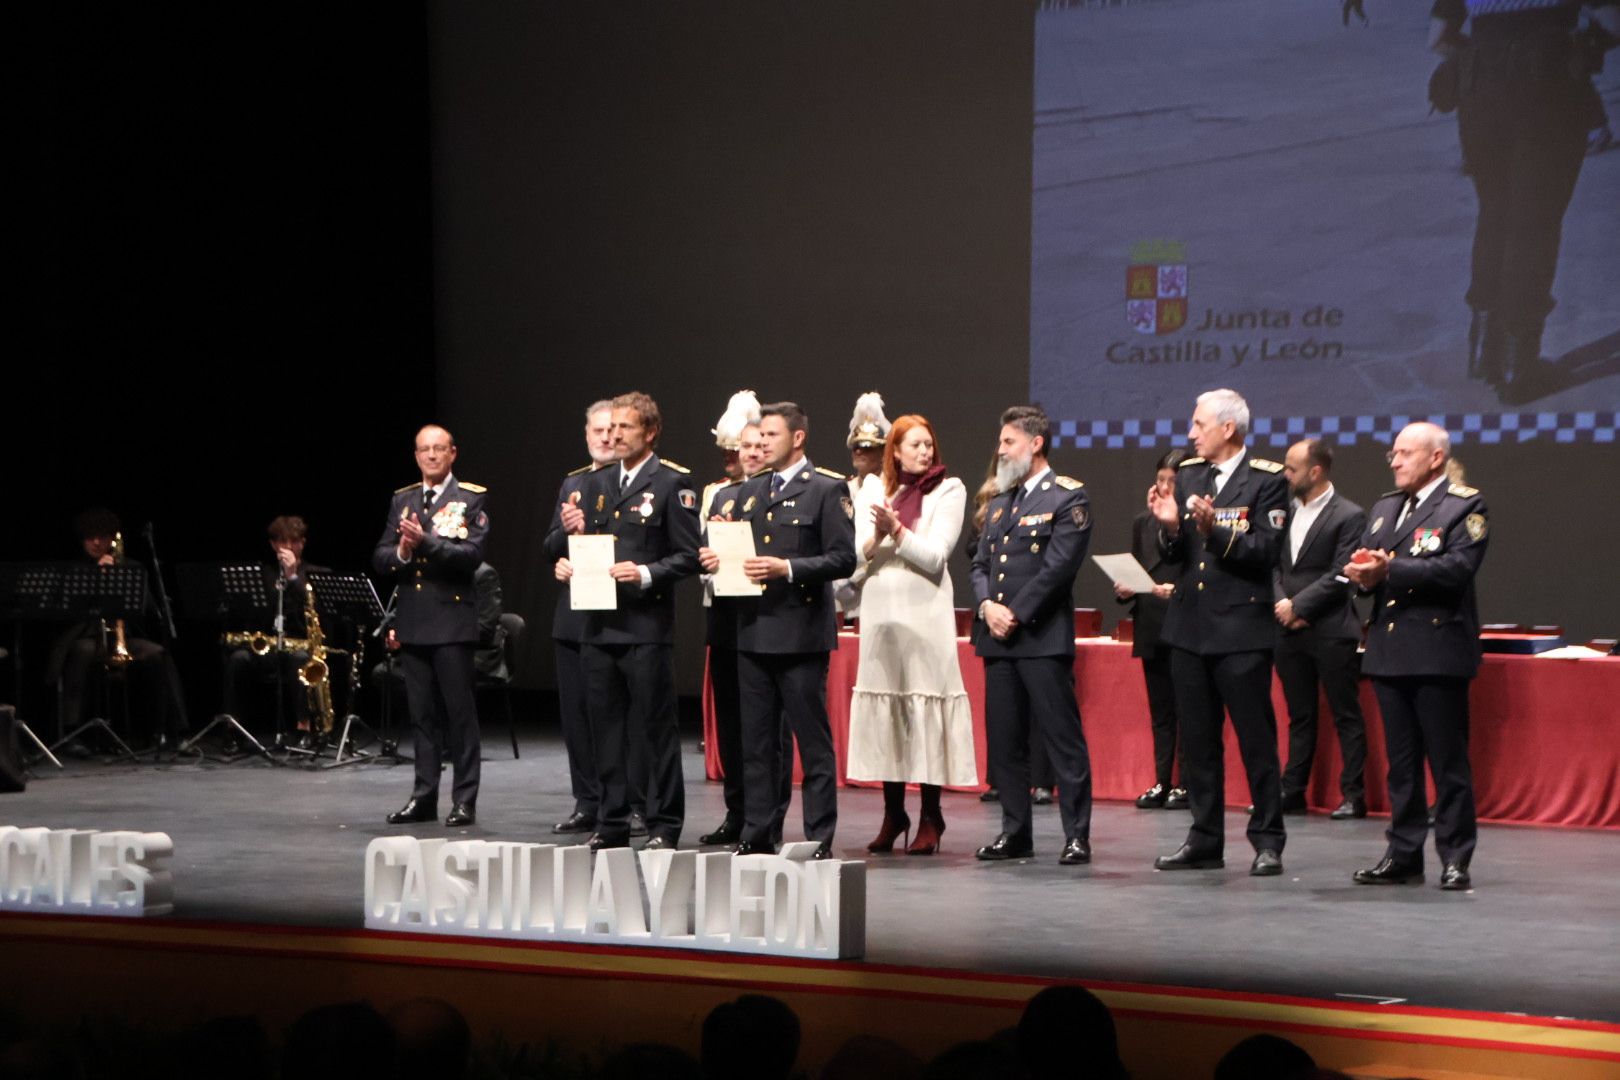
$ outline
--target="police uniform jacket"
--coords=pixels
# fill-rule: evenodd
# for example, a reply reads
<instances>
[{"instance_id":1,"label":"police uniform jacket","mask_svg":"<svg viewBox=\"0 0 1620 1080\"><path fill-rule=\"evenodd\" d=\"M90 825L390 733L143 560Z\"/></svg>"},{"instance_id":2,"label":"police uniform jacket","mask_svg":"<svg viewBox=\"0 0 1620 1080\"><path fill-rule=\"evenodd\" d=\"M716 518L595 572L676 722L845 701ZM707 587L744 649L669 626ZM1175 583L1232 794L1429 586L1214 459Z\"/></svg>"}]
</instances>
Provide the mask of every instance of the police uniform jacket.
<instances>
[{"instance_id":1,"label":"police uniform jacket","mask_svg":"<svg viewBox=\"0 0 1620 1080\"><path fill-rule=\"evenodd\" d=\"M1334 492L1304 536L1295 562L1288 536L1295 510L1291 507L1279 543L1279 556L1274 578L1273 600L1291 599L1295 616L1309 623L1302 632L1323 640L1360 640L1362 626L1351 601L1356 588L1343 577L1343 568L1359 545L1368 517L1359 506Z\"/></svg>"},{"instance_id":2,"label":"police uniform jacket","mask_svg":"<svg viewBox=\"0 0 1620 1080\"><path fill-rule=\"evenodd\" d=\"M474 574L483 559L489 524L486 508L487 489L451 476L430 509L422 510L422 483L410 484L395 491L381 536L374 550L373 571L381 578L394 580L399 588L394 625L399 641L407 645L433 645L477 642L480 636ZM401 563L397 556L398 525L405 513L416 513L425 532L409 563Z\"/></svg>"},{"instance_id":3,"label":"police uniform jacket","mask_svg":"<svg viewBox=\"0 0 1620 1080\"><path fill-rule=\"evenodd\" d=\"M1287 514L1288 490L1280 464L1246 454L1234 468L1219 496L1215 494L1214 467L1202 457L1189 458L1177 469L1176 498L1184 519L1176 537L1159 534L1165 561L1182 565L1164 624L1164 640L1170 645L1205 656L1274 648L1276 630L1273 612L1273 576ZM1217 520L1207 539L1198 532L1186 507L1192 495L1212 497Z\"/></svg>"},{"instance_id":4,"label":"police uniform jacket","mask_svg":"<svg viewBox=\"0 0 1620 1080\"><path fill-rule=\"evenodd\" d=\"M584 485L593 472L592 466L588 465L567 474L553 503L551 523L543 543L543 549L553 562L567 555L566 533L561 524L561 505L571 502L583 508ZM577 643L583 640L586 629L586 612L572 610L569 587L565 581L561 586L553 617L552 634L554 640Z\"/></svg>"},{"instance_id":5,"label":"police uniform jacket","mask_svg":"<svg viewBox=\"0 0 1620 1080\"><path fill-rule=\"evenodd\" d=\"M674 629L674 583L697 572L698 525L697 498L688 471L653 454L642 464L626 491L619 492L620 466L607 467L590 473L583 488L582 508L586 516L585 532L615 536L614 562L629 561L648 568L651 582L644 589L639 581L617 584L617 609L587 612L585 640L596 644L672 644Z\"/></svg>"},{"instance_id":6,"label":"police uniform jacket","mask_svg":"<svg viewBox=\"0 0 1620 1080\"><path fill-rule=\"evenodd\" d=\"M785 558L791 566L792 578L767 580L762 595L737 599L737 647L740 651L773 654L829 652L836 647L836 621L832 582L849 577L855 567L853 508L844 476L802 463L777 496L771 496L773 472L762 472L740 485L732 518L751 522L757 555Z\"/></svg>"},{"instance_id":7,"label":"police uniform jacket","mask_svg":"<svg viewBox=\"0 0 1620 1080\"><path fill-rule=\"evenodd\" d=\"M1470 678L1477 672L1481 660L1480 627L1473 584L1488 543L1488 514L1479 490L1453 483L1437 488L1396 528L1406 494L1398 490L1382 496L1371 512L1372 519L1360 546L1387 550L1391 556L1388 575L1374 591L1362 671L1369 676L1448 676Z\"/></svg>"},{"instance_id":8,"label":"police uniform jacket","mask_svg":"<svg viewBox=\"0 0 1620 1080\"><path fill-rule=\"evenodd\" d=\"M988 600L1009 606L1019 624L1005 641L994 639L982 618L975 621L972 634L977 654L984 658L1074 656L1073 582L1087 552L1091 533L1090 501L1080 481L1054 474L1047 474L1026 497L1020 485L991 499L987 506L985 524L970 568L977 608Z\"/></svg>"}]
</instances>

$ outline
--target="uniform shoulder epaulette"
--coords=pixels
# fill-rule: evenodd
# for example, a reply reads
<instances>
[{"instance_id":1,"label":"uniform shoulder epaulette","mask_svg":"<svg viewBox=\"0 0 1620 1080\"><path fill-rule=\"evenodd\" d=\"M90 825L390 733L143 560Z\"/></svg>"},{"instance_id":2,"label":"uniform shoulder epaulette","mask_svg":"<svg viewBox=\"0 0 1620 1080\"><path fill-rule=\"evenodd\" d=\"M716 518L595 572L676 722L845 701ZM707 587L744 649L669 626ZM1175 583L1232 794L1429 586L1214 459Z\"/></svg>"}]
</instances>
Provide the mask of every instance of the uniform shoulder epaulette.
<instances>
[{"instance_id":1,"label":"uniform shoulder epaulette","mask_svg":"<svg viewBox=\"0 0 1620 1080\"><path fill-rule=\"evenodd\" d=\"M421 489L422 485L420 481L400 487L396 489L394 495L403 494L415 490Z\"/></svg>"},{"instance_id":2,"label":"uniform shoulder epaulette","mask_svg":"<svg viewBox=\"0 0 1620 1080\"><path fill-rule=\"evenodd\" d=\"M767 466L749 475L748 479L754 479L770 475L774 470Z\"/></svg>"},{"instance_id":3,"label":"uniform shoulder epaulette","mask_svg":"<svg viewBox=\"0 0 1620 1080\"><path fill-rule=\"evenodd\" d=\"M842 482L846 482L849 478L843 474L829 469L817 466L814 471L823 476Z\"/></svg>"},{"instance_id":4,"label":"uniform shoulder epaulette","mask_svg":"<svg viewBox=\"0 0 1620 1080\"><path fill-rule=\"evenodd\" d=\"M1059 475L1054 478L1054 482L1060 487L1071 491L1080 489L1084 486L1083 482L1064 475Z\"/></svg>"},{"instance_id":5,"label":"uniform shoulder epaulette","mask_svg":"<svg viewBox=\"0 0 1620 1080\"><path fill-rule=\"evenodd\" d=\"M458 480L458 486L462 489L477 494L483 494L489 490L485 486L469 482Z\"/></svg>"},{"instance_id":6,"label":"uniform shoulder epaulette","mask_svg":"<svg viewBox=\"0 0 1620 1080\"><path fill-rule=\"evenodd\" d=\"M593 464L588 464L566 473L566 477L570 478L581 475L587 474L593 470Z\"/></svg>"},{"instance_id":7,"label":"uniform shoulder epaulette","mask_svg":"<svg viewBox=\"0 0 1620 1080\"><path fill-rule=\"evenodd\" d=\"M1194 465L1205 463L1206 459L1200 456L1188 457L1179 463L1178 468L1182 468Z\"/></svg>"},{"instance_id":8,"label":"uniform shoulder epaulette","mask_svg":"<svg viewBox=\"0 0 1620 1080\"><path fill-rule=\"evenodd\" d=\"M1383 493L1379 497L1380 500L1388 498L1397 498L1395 497L1405 498L1407 494L1403 489L1394 489Z\"/></svg>"},{"instance_id":9,"label":"uniform shoulder epaulette","mask_svg":"<svg viewBox=\"0 0 1620 1080\"><path fill-rule=\"evenodd\" d=\"M1282 464L1264 458L1251 457L1249 460L1251 467L1267 473L1275 474L1283 471L1284 467Z\"/></svg>"},{"instance_id":10,"label":"uniform shoulder epaulette","mask_svg":"<svg viewBox=\"0 0 1620 1080\"><path fill-rule=\"evenodd\" d=\"M682 475L690 475L690 470L674 461L664 458L659 458L661 464Z\"/></svg>"},{"instance_id":11,"label":"uniform shoulder epaulette","mask_svg":"<svg viewBox=\"0 0 1620 1080\"><path fill-rule=\"evenodd\" d=\"M1479 489L1461 484L1452 483L1448 485L1448 492L1453 495L1464 498L1470 498L1479 494Z\"/></svg>"}]
</instances>

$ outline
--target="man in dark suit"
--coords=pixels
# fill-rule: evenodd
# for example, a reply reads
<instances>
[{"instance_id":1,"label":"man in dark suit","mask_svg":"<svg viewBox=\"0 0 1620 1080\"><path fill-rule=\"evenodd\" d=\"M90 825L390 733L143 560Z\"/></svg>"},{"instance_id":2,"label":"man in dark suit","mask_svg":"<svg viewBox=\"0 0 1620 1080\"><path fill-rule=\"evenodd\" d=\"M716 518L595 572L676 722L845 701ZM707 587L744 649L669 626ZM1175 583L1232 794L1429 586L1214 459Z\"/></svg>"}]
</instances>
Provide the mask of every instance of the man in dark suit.
<instances>
[{"instance_id":1,"label":"man in dark suit","mask_svg":"<svg viewBox=\"0 0 1620 1080\"><path fill-rule=\"evenodd\" d=\"M1285 842L1275 724L1270 692L1275 628L1272 615L1272 577L1287 511L1287 487L1280 464L1248 455L1245 443L1250 418L1247 404L1237 392L1223 388L1200 394L1188 431L1198 455L1181 463L1173 497L1150 488L1148 506L1160 525L1160 545L1166 561L1182 566L1163 629L1169 644L1193 825L1185 842L1175 853L1155 860L1160 870L1210 869L1224 866L1224 771L1223 710L1231 715L1254 804L1247 831L1256 853L1249 872L1254 876L1280 876Z\"/></svg>"},{"instance_id":2,"label":"man in dark suit","mask_svg":"<svg viewBox=\"0 0 1620 1080\"><path fill-rule=\"evenodd\" d=\"M441 426L427 425L415 435L415 454L422 481L397 489L373 556L373 570L379 577L397 579L398 591L393 629L400 644L399 663L414 731L415 785L408 803L387 818L390 824L423 822L436 818L441 744L449 750L452 767L452 809L444 823L452 828L474 824L480 776L480 747L475 699L475 651L480 636L474 575L483 558L489 527L485 487L457 480L450 471L458 453L452 435Z\"/></svg>"},{"instance_id":3,"label":"man in dark suit","mask_svg":"<svg viewBox=\"0 0 1620 1080\"><path fill-rule=\"evenodd\" d=\"M1486 551L1488 528L1486 504L1477 489L1446 481L1451 441L1445 430L1431 423L1413 423L1397 436L1389 456L1397 489L1384 495L1372 508L1372 522L1343 572L1374 599L1362 669L1372 678L1385 730L1391 815L1386 853L1377 865L1353 875L1359 884L1396 884L1422 881L1428 822L1424 765L1426 759L1437 789L1434 818L1435 845L1443 866L1441 889L1464 890L1471 886L1469 868L1478 835L1468 749L1469 685L1482 659L1474 581Z\"/></svg>"},{"instance_id":4,"label":"man in dark suit","mask_svg":"<svg viewBox=\"0 0 1620 1080\"><path fill-rule=\"evenodd\" d=\"M555 834L588 833L595 831L601 796L587 710L581 644L585 635L586 613L572 610L568 583L558 573L561 587L554 611L553 636L560 721L569 768L574 807L569 817L552 826ZM563 506L577 506L584 499L584 487L592 473L615 462L611 401L599 400L586 409L585 434L591 463L566 475L553 504L553 515L545 542L547 552L566 552L566 534L560 519Z\"/></svg>"},{"instance_id":5,"label":"man in dark suit","mask_svg":"<svg viewBox=\"0 0 1620 1080\"><path fill-rule=\"evenodd\" d=\"M837 817L837 770L826 706L827 659L837 640L832 583L851 574L855 566L853 508L843 475L814 467L804 454L809 418L795 403L784 402L762 407L758 435L766 469L737 488L734 517L751 523L756 554L744 564L746 575L764 588L760 596L737 599L738 678L744 766L744 823L738 853L773 852L780 836L787 769L781 727L784 712L797 743L804 774L801 794L805 837L820 844L815 858L830 858ZM711 572L719 566L710 550L703 561Z\"/></svg>"},{"instance_id":6,"label":"man in dark suit","mask_svg":"<svg viewBox=\"0 0 1620 1080\"><path fill-rule=\"evenodd\" d=\"M612 610L588 612L581 653L600 793L597 827L588 842L592 850L628 846L631 833L631 746L638 740L647 753L647 851L678 847L685 811L672 657L675 582L697 571L698 505L688 471L654 452L661 430L661 414L654 399L634 391L612 399L612 417L617 465L589 474L578 505L564 501L560 506L561 536L548 537L549 554L558 559L558 578L568 581L573 569L566 557L567 534L611 534L615 539L615 561L610 572L617 583L617 606Z\"/></svg>"},{"instance_id":7,"label":"man in dark suit","mask_svg":"<svg viewBox=\"0 0 1620 1080\"><path fill-rule=\"evenodd\" d=\"M1298 441L1286 452L1284 470L1292 498L1274 578L1274 616L1279 627L1274 660L1289 712L1289 754L1282 781L1283 812L1303 814L1316 746L1319 697L1325 690L1343 755L1340 782L1341 803L1329 815L1335 820L1366 817L1364 778L1366 734L1359 698L1359 645L1362 627L1351 601L1352 587L1341 571L1360 542L1366 523L1365 511L1337 493L1331 480L1333 449L1319 438Z\"/></svg>"},{"instance_id":8,"label":"man in dark suit","mask_svg":"<svg viewBox=\"0 0 1620 1080\"><path fill-rule=\"evenodd\" d=\"M1092 798L1089 757L1074 689L1074 649L1073 582L1088 549L1091 530L1089 500L1080 482L1054 473L1047 462L1050 422L1039 406L1016 406L1003 411L998 444L997 480L1003 491L988 502L986 522L970 567L978 614L973 630L974 649L984 661L987 735L1003 817L1000 836L976 852L978 859L996 861L1033 855L1028 749L1033 732L1046 746L1057 784L1057 799L1066 840L1058 861L1068 866L1089 863Z\"/></svg>"}]
</instances>

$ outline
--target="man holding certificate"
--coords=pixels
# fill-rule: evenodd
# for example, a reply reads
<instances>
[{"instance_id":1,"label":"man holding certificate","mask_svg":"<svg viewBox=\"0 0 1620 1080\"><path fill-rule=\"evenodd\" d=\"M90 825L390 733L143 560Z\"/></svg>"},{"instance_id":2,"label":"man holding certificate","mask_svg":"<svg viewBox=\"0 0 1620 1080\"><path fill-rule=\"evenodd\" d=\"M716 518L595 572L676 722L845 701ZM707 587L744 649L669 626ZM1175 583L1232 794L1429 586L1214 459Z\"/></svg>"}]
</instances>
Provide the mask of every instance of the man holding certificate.
<instances>
[{"instance_id":1,"label":"man holding certificate","mask_svg":"<svg viewBox=\"0 0 1620 1080\"><path fill-rule=\"evenodd\" d=\"M593 849L628 846L631 826L629 763L631 739L642 739L648 756L647 821L650 849L676 848L685 818L672 660L674 582L697 571L698 498L686 469L655 455L662 420L655 401L643 393L627 393L612 400L616 464L589 475L578 504L561 507L560 515L571 573L570 588L575 608L589 608L581 654L601 793L596 831L588 842Z\"/></svg>"},{"instance_id":2,"label":"man holding certificate","mask_svg":"<svg viewBox=\"0 0 1620 1080\"><path fill-rule=\"evenodd\" d=\"M739 685L743 732L745 820L738 853L774 852L784 798L781 721L784 712L797 742L804 773L802 791L805 837L820 844L816 858L829 858L836 825L836 764L826 706L827 657L837 643L832 583L855 570L853 507L842 475L813 467L804 455L809 418L796 404L785 402L763 407L759 430L766 470L738 487L732 516L748 524L756 554L741 561L744 575L762 589L756 597L739 597L737 636ZM718 539L712 523L706 560L715 567L717 596L730 559L713 551Z\"/></svg>"}]
</instances>

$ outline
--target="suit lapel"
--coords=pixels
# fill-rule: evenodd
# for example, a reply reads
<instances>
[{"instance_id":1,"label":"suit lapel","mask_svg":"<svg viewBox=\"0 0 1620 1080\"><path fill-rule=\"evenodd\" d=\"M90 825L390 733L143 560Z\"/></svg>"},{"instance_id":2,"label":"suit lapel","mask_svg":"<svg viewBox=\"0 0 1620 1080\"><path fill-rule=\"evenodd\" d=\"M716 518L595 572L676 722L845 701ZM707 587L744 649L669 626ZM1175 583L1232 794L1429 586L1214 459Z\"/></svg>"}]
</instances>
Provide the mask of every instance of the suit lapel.
<instances>
[{"instance_id":1,"label":"suit lapel","mask_svg":"<svg viewBox=\"0 0 1620 1080\"><path fill-rule=\"evenodd\" d=\"M658 459L655 453L649 456L637 472L633 480L617 497L614 504L616 509L621 509L630 499L639 497L641 492L649 487L658 463ZM617 487L617 480L613 482Z\"/></svg>"},{"instance_id":2,"label":"suit lapel","mask_svg":"<svg viewBox=\"0 0 1620 1080\"><path fill-rule=\"evenodd\" d=\"M1240 496L1240 492L1244 485L1248 469L1248 458L1246 454L1244 459L1234 468L1225 485L1218 494L1214 495L1212 499L1214 505L1220 507L1231 506ZM1209 485L1213 489L1216 480L1212 473L1209 480Z\"/></svg>"},{"instance_id":3,"label":"suit lapel","mask_svg":"<svg viewBox=\"0 0 1620 1080\"><path fill-rule=\"evenodd\" d=\"M1341 499L1336 491L1309 527L1299 547L1299 557L1303 558L1311 546L1320 535L1330 516L1337 516ZM1285 536L1284 552L1291 566L1299 560L1287 556L1289 548Z\"/></svg>"}]
</instances>

